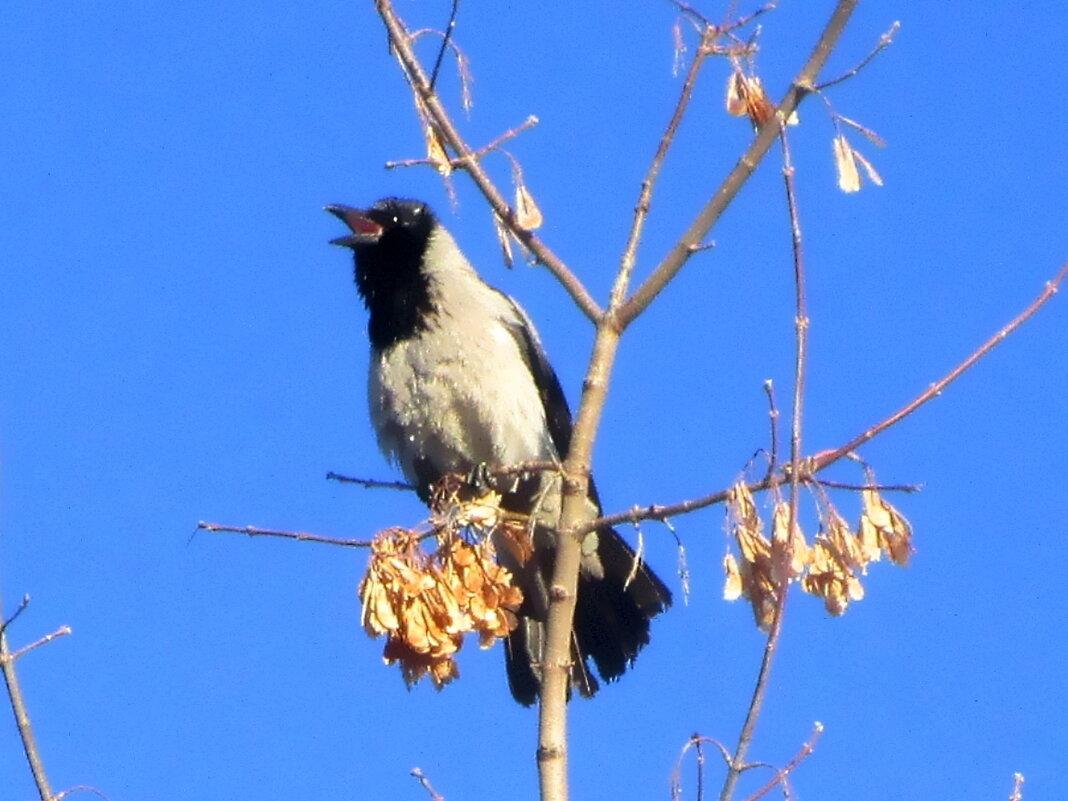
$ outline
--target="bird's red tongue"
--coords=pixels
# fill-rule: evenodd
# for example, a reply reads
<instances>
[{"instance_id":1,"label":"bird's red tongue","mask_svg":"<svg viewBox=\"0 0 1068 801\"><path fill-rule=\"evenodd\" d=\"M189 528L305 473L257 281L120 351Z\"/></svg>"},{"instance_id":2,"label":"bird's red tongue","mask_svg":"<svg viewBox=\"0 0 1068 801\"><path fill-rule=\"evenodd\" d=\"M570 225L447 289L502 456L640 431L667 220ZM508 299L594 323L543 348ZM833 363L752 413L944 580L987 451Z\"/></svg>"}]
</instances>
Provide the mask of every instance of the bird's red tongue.
<instances>
[{"instance_id":1,"label":"bird's red tongue","mask_svg":"<svg viewBox=\"0 0 1068 801\"><path fill-rule=\"evenodd\" d=\"M342 220L352 231L352 236L347 236L332 240L332 244L336 244L350 247L356 244L374 242L380 237L384 229L381 225L370 218L364 211L347 206L338 204L326 206L326 210Z\"/></svg>"}]
</instances>

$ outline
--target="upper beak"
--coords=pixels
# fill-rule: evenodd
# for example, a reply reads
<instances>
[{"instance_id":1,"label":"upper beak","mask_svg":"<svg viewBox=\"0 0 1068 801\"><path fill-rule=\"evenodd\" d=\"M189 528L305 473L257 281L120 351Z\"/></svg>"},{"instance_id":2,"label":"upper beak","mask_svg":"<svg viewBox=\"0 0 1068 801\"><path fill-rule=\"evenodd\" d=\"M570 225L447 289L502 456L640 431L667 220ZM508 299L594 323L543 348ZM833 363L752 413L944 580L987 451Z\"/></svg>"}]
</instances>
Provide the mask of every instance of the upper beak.
<instances>
[{"instance_id":1,"label":"upper beak","mask_svg":"<svg viewBox=\"0 0 1068 801\"><path fill-rule=\"evenodd\" d=\"M324 209L337 217L345 223L352 232L352 234L330 240L330 244L354 248L360 245L376 243L383 232L383 227L368 217L365 212L345 205L337 204L324 206Z\"/></svg>"}]
</instances>

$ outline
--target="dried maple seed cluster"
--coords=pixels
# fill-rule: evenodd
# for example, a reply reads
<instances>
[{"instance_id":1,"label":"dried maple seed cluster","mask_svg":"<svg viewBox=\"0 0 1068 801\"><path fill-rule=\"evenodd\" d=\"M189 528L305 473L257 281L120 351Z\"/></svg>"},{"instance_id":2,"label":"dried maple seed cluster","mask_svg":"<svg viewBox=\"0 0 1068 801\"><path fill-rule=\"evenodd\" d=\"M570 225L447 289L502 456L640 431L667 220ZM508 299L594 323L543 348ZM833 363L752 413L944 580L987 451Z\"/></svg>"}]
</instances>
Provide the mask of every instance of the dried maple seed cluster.
<instances>
[{"instance_id":1,"label":"dried maple seed cluster","mask_svg":"<svg viewBox=\"0 0 1068 801\"><path fill-rule=\"evenodd\" d=\"M498 526L499 498L494 494L454 506L447 515L439 515L431 532L421 533L405 529L389 529L375 537L368 570L358 590L363 607L362 623L369 636L387 635L383 657L387 664L399 662L406 683L411 685L427 674L438 689L460 674L454 658L467 632L477 632L483 649L492 645L496 638L506 636L517 624L515 613L522 601L522 592L511 583L511 573L497 563L490 535ZM420 542L433 536L438 546L432 554L424 550Z\"/></svg>"},{"instance_id":2,"label":"dried maple seed cluster","mask_svg":"<svg viewBox=\"0 0 1068 801\"><path fill-rule=\"evenodd\" d=\"M831 110L831 114L836 133L832 141L835 167L840 190L846 193L855 193L861 189L861 168L873 185L882 186L884 181L871 162L849 142L842 130L842 124L859 132L879 147L883 147L885 143L875 132L852 120ZM745 72L739 64L735 63L728 78L726 93L726 112L732 116L747 117L756 130L773 117L776 109L768 97L759 77ZM795 110L786 121L788 125L798 125L798 118Z\"/></svg>"},{"instance_id":3,"label":"dried maple seed cluster","mask_svg":"<svg viewBox=\"0 0 1068 801\"><path fill-rule=\"evenodd\" d=\"M790 504L781 500L776 501L772 515L772 537L768 539L751 494L741 481L731 489L728 500L730 526L742 555L740 560L729 551L724 558L726 577L724 596L728 601L743 597L750 600L758 626L766 630L772 622L780 591L791 581L800 580L803 591L823 598L827 611L834 615L843 615L850 601L862 600L864 592L860 579L871 562L879 561L885 552L896 565L905 566L912 552L912 532L908 521L872 487L861 491L862 515L854 531L826 498L819 507L820 531L810 546L796 520L790 525Z\"/></svg>"}]
</instances>

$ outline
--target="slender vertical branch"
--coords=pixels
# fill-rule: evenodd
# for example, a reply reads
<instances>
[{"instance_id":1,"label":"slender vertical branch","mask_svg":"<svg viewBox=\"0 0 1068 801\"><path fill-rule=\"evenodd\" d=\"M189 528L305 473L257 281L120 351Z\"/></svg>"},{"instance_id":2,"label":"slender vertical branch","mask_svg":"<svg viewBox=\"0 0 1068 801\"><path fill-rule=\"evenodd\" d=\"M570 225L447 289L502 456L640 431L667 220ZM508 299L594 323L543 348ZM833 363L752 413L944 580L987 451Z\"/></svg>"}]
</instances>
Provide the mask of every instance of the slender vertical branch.
<instances>
[{"instance_id":1,"label":"slender vertical branch","mask_svg":"<svg viewBox=\"0 0 1068 801\"><path fill-rule=\"evenodd\" d=\"M795 303L795 356L794 386L791 421L789 485L790 489L789 514L785 546L778 558L782 561L778 572L781 578L776 595L776 604L753 694L734 755L729 766L719 801L731 801L740 773L745 769L747 753L762 709L771 669L780 639L790 579L790 564L792 560L793 532L798 524L798 507L801 481L803 405L807 358L808 318L802 238L793 180L794 172L786 131L785 117L779 115L777 119L783 155L783 173L790 223L794 273Z\"/></svg>"},{"instance_id":2,"label":"slender vertical branch","mask_svg":"<svg viewBox=\"0 0 1068 801\"><path fill-rule=\"evenodd\" d=\"M608 388L609 380L619 341L619 332L611 322L611 311L597 327L593 353L586 376L569 452L564 463L563 508L554 564L544 653L538 754L542 781L542 801L567 801L567 708L566 699L569 677L570 643L581 555L580 537L574 533L588 516L586 504L590 459Z\"/></svg>"},{"instance_id":3,"label":"slender vertical branch","mask_svg":"<svg viewBox=\"0 0 1068 801\"><path fill-rule=\"evenodd\" d=\"M560 282L589 319L596 321L601 315L600 307L581 282L544 242L532 232L524 229L517 224L514 211L474 156L474 152L464 139L441 102L412 47L412 38L407 28L394 9L390 0L375 0L375 6L386 27L392 48L413 92L430 114L434 127L454 152L493 210L509 229Z\"/></svg>"},{"instance_id":4,"label":"slender vertical branch","mask_svg":"<svg viewBox=\"0 0 1068 801\"><path fill-rule=\"evenodd\" d=\"M803 406L806 373L809 320L807 305L804 257L802 246L802 236L794 186L794 172L784 118L779 117L780 139L783 155L783 174L791 228L791 236L794 270L795 302L795 366L793 404L791 423L790 482L791 494L790 531L797 523L796 511L801 470Z\"/></svg>"},{"instance_id":5,"label":"slender vertical branch","mask_svg":"<svg viewBox=\"0 0 1068 801\"><path fill-rule=\"evenodd\" d=\"M785 605L786 593L780 590L777 595L777 601L770 629L766 641L752 696L734 754L731 759L718 801L731 801L738 780L746 765L745 760L763 704L772 663L778 644Z\"/></svg>"},{"instance_id":6,"label":"slender vertical branch","mask_svg":"<svg viewBox=\"0 0 1068 801\"><path fill-rule=\"evenodd\" d=\"M638 246L651 205L652 192L665 159L688 107L699 72L710 54L718 33L714 27L706 24L702 34L702 39L688 71L672 116L659 143L655 154L642 184L631 229L625 249L620 269L611 293L609 308L616 308L623 302L636 261Z\"/></svg>"},{"instance_id":7,"label":"slender vertical branch","mask_svg":"<svg viewBox=\"0 0 1068 801\"><path fill-rule=\"evenodd\" d=\"M776 118L770 119L760 128L756 138L734 167L722 184L657 268L621 307L619 313L619 326L624 329L643 311L684 266L692 254L698 250L712 228L754 171L780 132L778 118L788 119L803 98L813 90L816 78L836 44L859 0L839 0L810 57L778 106Z\"/></svg>"},{"instance_id":8,"label":"slender vertical branch","mask_svg":"<svg viewBox=\"0 0 1068 801\"><path fill-rule=\"evenodd\" d=\"M33 731L31 722L18 679L15 666L15 656L9 649L6 630L9 621L5 621L0 631L0 672L2 672L12 710L23 747L41 801L50 801L54 796ZM0 599L0 620L3 619L2 599ZM27 598L15 616L26 606Z\"/></svg>"}]
</instances>

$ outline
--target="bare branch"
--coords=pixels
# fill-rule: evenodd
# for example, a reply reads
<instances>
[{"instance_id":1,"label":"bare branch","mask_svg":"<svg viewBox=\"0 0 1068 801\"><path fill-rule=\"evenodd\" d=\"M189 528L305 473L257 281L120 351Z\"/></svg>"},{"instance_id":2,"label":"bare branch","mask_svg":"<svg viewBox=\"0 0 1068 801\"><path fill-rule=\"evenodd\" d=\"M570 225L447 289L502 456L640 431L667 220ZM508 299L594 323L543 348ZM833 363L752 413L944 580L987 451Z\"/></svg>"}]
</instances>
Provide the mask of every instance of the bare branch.
<instances>
[{"instance_id":1,"label":"bare branch","mask_svg":"<svg viewBox=\"0 0 1068 801\"><path fill-rule=\"evenodd\" d=\"M215 532L240 533L251 537L263 536L297 540L346 547L368 547L372 546L372 541L329 537L310 533L281 530L266 529L253 526L246 526L242 527L199 521L196 529Z\"/></svg>"},{"instance_id":2,"label":"bare branch","mask_svg":"<svg viewBox=\"0 0 1068 801\"><path fill-rule=\"evenodd\" d=\"M18 607L11 617L5 620L0 623L0 634L6 631L9 626L13 624L28 606L30 602L30 597L28 594L24 594Z\"/></svg>"},{"instance_id":3,"label":"bare branch","mask_svg":"<svg viewBox=\"0 0 1068 801\"><path fill-rule=\"evenodd\" d=\"M853 77L857 74L865 67L881 52L891 44L895 35L900 27L900 21L895 21L889 30L881 36L879 41L873 50L856 66L850 70L836 78L818 85L815 91L820 91L840 83Z\"/></svg>"},{"instance_id":4,"label":"bare branch","mask_svg":"<svg viewBox=\"0 0 1068 801\"><path fill-rule=\"evenodd\" d=\"M515 137L538 124L539 120L536 116L530 115L523 123L507 131L488 144L466 156L450 159L448 163L454 169L464 169L471 160L477 161L490 152L499 148L501 144ZM434 165L432 161L427 158L387 161L385 165L387 169L401 167Z\"/></svg>"},{"instance_id":5,"label":"bare branch","mask_svg":"<svg viewBox=\"0 0 1068 801\"><path fill-rule=\"evenodd\" d=\"M744 801L757 801L777 786L784 783L788 775L813 752L817 741L824 730L823 724L817 721L814 725L811 735L791 761L784 767L778 771L772 779L752 795Z\"/></svg>"},{"instance_id":6,"label":"bare branch","mask_svg":"<svg viewBox=\"0 0 1068 801\"><path fill-rule=\"evenodd\" d=\"M33 731L27 707L19 683L15 665L16 658L35 644L13 654L9 648L5 629L21 612L29 604L29 597L25 595L19 608L0 631L0 669L2 673L24 752L40 798L49 801L53 798L52 790ZM0 607L0 619L4 618Z\"/></svg>"},{"instance_id":7,"label":"bare branch","mask_svg":"<svg viewBox=\"0 0 1068 801\"><path fill-rule=\"evenodd\" d=\"M830 20L824 29L810 57L778 106L776 115L761 126L756 138L686 231L656 269L622 306L619 311L617 325L623 330L643 311L684 266L693 252L693 247L704 241L712 228L754 171L779 133L779 119L788 119L803 98L813 90L816 78L837 42L858 0L839 0Z\"/></svg>"},{"instance_id":8,"label":"bare branch","mask_svg":"<svg viewBox=\"0 0 1068 801\"><path fill-rule=\"evenodd\" d=\"M1027 308L945 376L900 410L838 448L822 452L811 458L812 472L818 472L838 460L911 414L923 405L941 394L945 388L985 356L1030 318L1057 293L1060 286L1068 276L1068 262L1066 262L1038 296Z\"/></svg>"},{"instance_id":9,"label":"bare branch","mask_svg":"<svg viewBox=\"0 0 1068 801\"><path fill-rule=\"evenodd\" d=\"M701 43L687 73L673 113L642 183L631 228L621 262L621 266L611 293L609 308L615 309L623 302L636 261L639 242L651 205L652 193L664 161L691 100L697 77L707 57L712 54L714 45L719 34L718 29L706 23L702 35Z\"/></svg>"},{"instance_id":10,"label":"bare branch","mask_svg":"<svg viewBox=\"0 0 1068 801\"><path fill-rule=\"evenodd\" d=\"M835 482L816 479L815 475L846 456L938 395L951 383L1015 331L1055 295L1068 275L1067 261L1031 304L959 365L902 409L838 448L827 450L805 460L799 477L803 482L823 484L835 488ZM597 528L647 520L663 520L693 512L725 501L730 490L719 490L704 496L671 504L653 504L646 506L635 506L626 511L603 516L574 530L579 535ZM752 494L775 487L787 482L790 470L786 469L745 486ZM921 488L913 485L887 485L885 489L908 492L917 491ZM865 489L843 483L843 489Z\"/></svg>"},{"instance_id":11,"label":"bare branch","mask_svg":"<svg viewBox=\"0 0 1068 801\"><path fill-rule=\"evenodd\" d=\"M728 771L718 801L731 801L738 778L747 767L743 761L749 747L762 706L772 663L778 644L787 594L787 583L785 580L776 593L776 604L771 625L767 637L753 693L734 754L728 764Z\"/></svg>"},{"instance_id":12,"label":"bare branch","mask_svg":"<svg viewBox=\"0 0 1068 801\"><path fill-rule=\"evenodd\" d=\"M1025 778L1022 773L1016 772L1013 777L1014 781L1012 793L1009 798L1009 801L1022 801L1023 797L1022 788Z\"/></svg>"},{"instance_id":13,"label":"bare branch","mask_svg":"<svg viewBox=\"0 0 1068 801\"><path fill-rule=\"evenodd\" d=\"M326 480L334 480L343 483L350 483L357 484L366 488L385 489L390 489L406 491L414 491L415 487L407 482L372 479L367 479L345 476L331 471L326 474Z\"/></svg>"},{"instance_id":14,"label":"bare branch","mask_svg":"<svg viewBox=\"0 0 1068 801\"><path fill-rule=\"evenodd\" d=\"M519 226L512 208L473 155L473 151L464 140L432 87L411 45L411 35L393 7L391 0L376 0L376 8L387 29L393 50L412 89L419 101L424 105L440 135L463 163L462 167L472 178L496 214L516 237L560 282L590 320L595 321L602 316L602 309L581 282L540 238Z\"/></svg>"},{"instance_id":15,"label":"bare branch","mask_svg":"<svg viewBox=\"0 0 1068 801\"><path fill-rule=\"evenodd\" d=\"M416 778L429 795L431 801L445 801L444 797L437 793L430 784L428 779L419 767L416 767L411 770L410 775Z\"/></svg>"},{"instance_id":16,"label":"bare branch","mask_svg":"<svg viewBox=\"0 0 1068 801\"><path fill-rule=\"evenodd\" d=\"M6 657L13 661L17 660L27 653L37 648L46 644L59 637L71 634L72 630L70 626L64 625L53 632L44 636L12 653Z\"/></svg>"},{"instance_id":17,"label":"bare branch","mask_svg":"<svg viewBox=\"0 0 1068 801\"><path fill-rule=\"evenodd\" d=\"M785 125L786 116L779 115L776 120L780 128L780 138L783 154L783 175L789 213L794 271L795 301L795 364L791 427L789 481L790 485L788 532L792 532L797 524L801 477L803 405L807 363L807 337L809 322L807 307L804 264L801 229L793 181L794 172ZM753 694L720 795L720 801L728 801L732 798L736 784L746 762L746 757L762 708L772 665L780 637L790 578L789 566L792 557L793 537L788 534L785 547L779 557L782 561L781 579L775 595L776 604Z\"/></svg>"}]
</instances>

